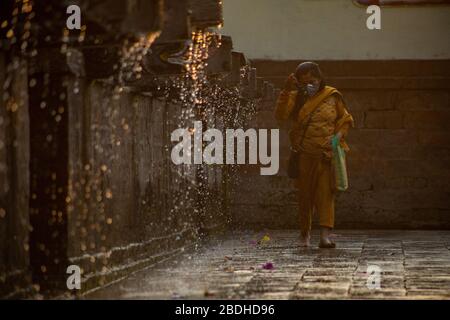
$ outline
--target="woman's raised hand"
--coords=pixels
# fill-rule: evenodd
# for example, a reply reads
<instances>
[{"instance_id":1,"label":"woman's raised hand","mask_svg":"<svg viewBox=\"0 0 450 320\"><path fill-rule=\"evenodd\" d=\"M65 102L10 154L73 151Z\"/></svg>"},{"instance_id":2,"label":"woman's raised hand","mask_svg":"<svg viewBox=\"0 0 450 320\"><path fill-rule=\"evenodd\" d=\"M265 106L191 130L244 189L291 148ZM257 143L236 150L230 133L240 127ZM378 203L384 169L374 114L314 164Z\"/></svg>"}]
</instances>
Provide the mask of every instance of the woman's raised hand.
<instances>
[{"instance_id":1,"label":"woman's raised hand","mask_svg":"<svg viewBox=\"0 0 450 320\"><path fill-rule=\"evenodd\" d=\"M284 89L289 91L296 90L298 82L294 74L292 72L288 77L285 83L284 88Z\"/></svg>"}]
</instances>

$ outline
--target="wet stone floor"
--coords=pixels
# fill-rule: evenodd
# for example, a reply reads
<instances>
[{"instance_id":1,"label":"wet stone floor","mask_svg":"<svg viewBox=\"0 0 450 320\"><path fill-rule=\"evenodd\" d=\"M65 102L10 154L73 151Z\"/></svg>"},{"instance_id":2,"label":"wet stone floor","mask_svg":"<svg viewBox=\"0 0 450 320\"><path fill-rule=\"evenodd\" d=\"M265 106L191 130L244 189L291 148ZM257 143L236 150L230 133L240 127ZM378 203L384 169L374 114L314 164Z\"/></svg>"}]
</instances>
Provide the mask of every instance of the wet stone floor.
<instances>
[{"instance_id":1,"label":"wet stone floor","mask_svg":"<svg viewBox=\"0 0 450 320\"><path fill-rule=\"evenodd\" d=\"M340 230L335 232L333 238L337 245L337 249L321 249L317 248L318 234L313 232L312 247L302 248L298 246L298 230L271 230L265 232L237 231L211 238L196 250L186 250L183 254L131 275L125 279L86 295L87 299L285 299L450 299L450 231L396 231Z\"/></svg>"}]
</instances>

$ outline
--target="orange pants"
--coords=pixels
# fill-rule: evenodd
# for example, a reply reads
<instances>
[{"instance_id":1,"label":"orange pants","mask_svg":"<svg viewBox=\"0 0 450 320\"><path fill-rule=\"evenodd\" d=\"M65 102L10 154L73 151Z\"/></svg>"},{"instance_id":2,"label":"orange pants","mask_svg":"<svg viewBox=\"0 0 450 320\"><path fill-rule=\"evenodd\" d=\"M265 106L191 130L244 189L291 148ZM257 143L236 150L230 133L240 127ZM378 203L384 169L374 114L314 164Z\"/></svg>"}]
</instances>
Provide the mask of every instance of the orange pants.
<instances>
[{"instance_id":1,"label":"orange pants","mask_svg":"<svg viewBox=\"0 0 450 320\"><path fill-rule=\"evenodd\" d=\"M298 189L299 201L300 225L301 231L303 234L311 231L312 216L315 209L318 213L320 226L334 228L335 202L334 178L331 160L324 157L301 153L299 162L300 172L299 176L295 184Z\"/></svg>"}]
</instances>

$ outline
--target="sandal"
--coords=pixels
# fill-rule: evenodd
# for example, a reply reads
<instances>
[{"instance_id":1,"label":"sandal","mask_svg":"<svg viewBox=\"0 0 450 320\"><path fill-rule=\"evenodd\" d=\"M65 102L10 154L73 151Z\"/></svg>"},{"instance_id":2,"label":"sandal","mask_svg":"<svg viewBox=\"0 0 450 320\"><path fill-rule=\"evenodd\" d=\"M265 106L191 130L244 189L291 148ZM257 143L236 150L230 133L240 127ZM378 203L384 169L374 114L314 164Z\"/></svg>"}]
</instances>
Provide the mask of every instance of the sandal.
<instances>
[{"instance_id":1,"label":"sandal","mask_svg":"<svg viewBox=\"0 0 450 320\"><path fill-rule=\"evenodd\" d=\"M324 243L320 242L319 244L319 248L336 248L336 244L334 242L328 243Z\"/></svg>"}]
</instances>

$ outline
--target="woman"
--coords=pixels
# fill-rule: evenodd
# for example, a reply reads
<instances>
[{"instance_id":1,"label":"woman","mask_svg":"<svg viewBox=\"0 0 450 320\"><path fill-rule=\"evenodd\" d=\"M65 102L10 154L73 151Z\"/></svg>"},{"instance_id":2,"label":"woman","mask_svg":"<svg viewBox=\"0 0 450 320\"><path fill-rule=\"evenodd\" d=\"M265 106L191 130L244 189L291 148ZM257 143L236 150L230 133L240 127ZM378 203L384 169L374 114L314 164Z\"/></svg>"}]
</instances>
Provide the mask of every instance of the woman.
<instances>
[{"instance_id":1,"label":"woman","mask_svg":"<svg viewBox=\"0 0 450 320\"><path fill-rule=\"evenodd\" d=\"M301 226L300 240L302 246L310 246L310 236L312 216L314 209L318 212L320 223L320 239L319 248L335 248L335 244L329 238L331 230L334 226L335 196L336 191L332 161L332 140L337 141L348 152L348 147L344 140L350 127L354 126L353 118L346 109L341 94L334 88L325 85L323 77L318 64L311 62L300 63L295 72L289 76L283 89L278 97L275 114L279 123L290 119L294 122L289 134L291 147L294 151L299 152L299 159L298 168L299 176L295 181L299 196L300 228Z\"/></svg>"}]
</instances>

